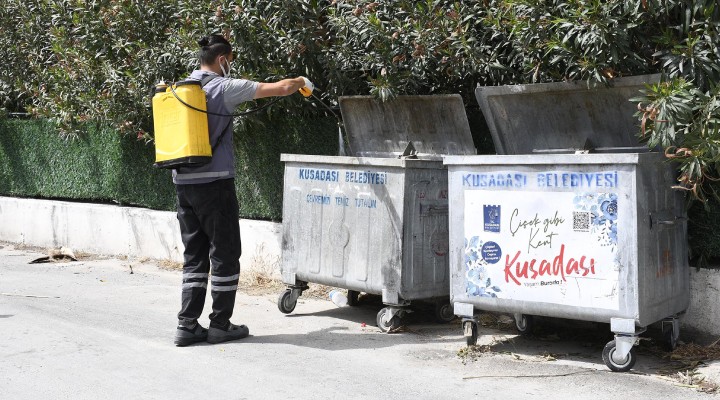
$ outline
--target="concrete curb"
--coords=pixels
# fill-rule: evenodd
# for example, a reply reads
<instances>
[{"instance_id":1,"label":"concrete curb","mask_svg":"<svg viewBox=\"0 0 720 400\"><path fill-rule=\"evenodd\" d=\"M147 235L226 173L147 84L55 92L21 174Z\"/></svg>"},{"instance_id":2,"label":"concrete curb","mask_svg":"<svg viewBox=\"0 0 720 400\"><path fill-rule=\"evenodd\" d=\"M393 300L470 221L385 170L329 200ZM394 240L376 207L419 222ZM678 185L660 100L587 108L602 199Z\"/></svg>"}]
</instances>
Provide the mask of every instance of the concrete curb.
<instances>
[{"instance_id":1,"label":"concrete curb","mask_svg":"<svg viewBox=\"0 0 720 400\"><path fill-rule=\"evenodd\" d=\"M61 201L0 197L0 240L9 242L41 247L56 247L65 246L77 251L108 255L171 260L177 262L183 262L183 248L175 212L158 211L141 208ZM275 269L279 268L281 232L281 224L263 221L239 220L243 252L241 259L242 268L252 268L257 264Z\"/></svg>"}]
</instances>

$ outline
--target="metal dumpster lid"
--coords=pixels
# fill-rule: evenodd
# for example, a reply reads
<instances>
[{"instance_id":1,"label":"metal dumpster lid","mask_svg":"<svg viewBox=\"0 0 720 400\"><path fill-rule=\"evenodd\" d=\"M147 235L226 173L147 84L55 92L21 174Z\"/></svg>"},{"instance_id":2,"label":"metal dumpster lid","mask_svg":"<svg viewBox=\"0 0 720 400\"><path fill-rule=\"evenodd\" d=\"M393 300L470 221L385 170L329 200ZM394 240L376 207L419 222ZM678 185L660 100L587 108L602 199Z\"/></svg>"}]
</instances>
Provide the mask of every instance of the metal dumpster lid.
<instances>
[{"instance_id":1,"label":"metal dumpster lid","mask_svg":"<svg viewBox=\"0 0 720 400\"><path fill-rule=\"evenodd\" d=\"M659 82L660 74L615 78L611 87L588 88L586 81L491 87L478 87L475 93L489 128L498 154L531 154L535 150L558 149L581 149L589 145L594 148L637 147L639 124L634 114L637 108L629 99L639 95L639 90L645 88L645 84Z\"/></svg>"},{"instance_id":2,"label":"metal dumpster lid","mask_svg":"<svg viewBox=\"0 0 720 400\"><path fill-rule=\"evenodd\" d=\"M399 157L411 142L420 157L424 155L470 155L476 153L462 99L460 95L434 95L430 96L400 96L389 102L380 102L369 96L345 96L338 99L351 150L354 156L371 157Z\"/></svg>"}]
</instances>

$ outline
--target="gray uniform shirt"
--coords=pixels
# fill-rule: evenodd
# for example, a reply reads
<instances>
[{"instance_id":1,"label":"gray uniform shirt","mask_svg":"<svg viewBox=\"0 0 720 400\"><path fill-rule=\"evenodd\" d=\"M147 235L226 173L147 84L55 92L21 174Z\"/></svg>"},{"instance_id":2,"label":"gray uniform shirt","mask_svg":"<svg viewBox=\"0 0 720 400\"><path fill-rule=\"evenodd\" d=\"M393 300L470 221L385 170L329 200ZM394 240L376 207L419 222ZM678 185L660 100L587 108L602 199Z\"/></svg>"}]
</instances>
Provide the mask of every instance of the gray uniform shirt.
<instances>
[{"instance_id":1,"label":"gray uniform shirt","mask_svg":"<svg viewBox=\"0 0 720 400\"><path fill-rule=\"evenodd\" d=\"M235 172L232 117L219 116L208 114L208 119L210 143L213 148L213 155L210 163L196 167L184 167L173 170L173 183L178 184L198 184L207 183L221 179L227 179L234 178ZM202 87L206 93L208 111L220 114L232 114L237 106L242 103L253 99L258 86L257 82L241 79L233 79L221 77L213 72L208 71L194 70L188 79L201 81L208 76L216 76Z\"/></svg>"}]
</instances>

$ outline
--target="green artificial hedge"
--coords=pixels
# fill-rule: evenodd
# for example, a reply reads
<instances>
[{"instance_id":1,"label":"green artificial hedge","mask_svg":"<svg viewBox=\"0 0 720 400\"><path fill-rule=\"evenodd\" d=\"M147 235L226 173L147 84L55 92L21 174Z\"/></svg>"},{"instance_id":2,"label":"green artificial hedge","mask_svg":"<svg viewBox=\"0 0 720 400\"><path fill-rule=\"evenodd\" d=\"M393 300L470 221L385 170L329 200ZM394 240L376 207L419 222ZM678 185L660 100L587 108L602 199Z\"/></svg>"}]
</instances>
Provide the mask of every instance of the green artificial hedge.
<instances>
[{"instance_id":1,"label":"green artificial hedge","mask_svg":"<svg viewBox=\"0 0 720 400\"><path fill-rule=\"evenodd\" d=\"M123 136L113 132L96 132L100 129L91 125L85 127L86 132L74 138L63 139L48 121L7 119L0 121L0 195L39 198L65 199L141 206L161 210L175 210L174 188L169 170L154 169L154 145L127 135ZM275 117L272 121L267 120L238 128L235 133L236 157L236 181L241 217L279 221L281 217L283 170L279 155L284 152L311 154L337 154L337 132L335 118L325 118L299 122L290 119Z\"/></svg>"},{"instance_id":2,"label":"green artificial hedge","mask_svg":"<svg viewBox=\"0 0 720 400\"><path fill-rule=\"evenodd\" d=\"M243 218L281 221L282 214L283 166L280 160L281 153L290 153L324 155L336 155L338 150L337 123L334 117L314 119L293 118L289 116L269 118L265 116L261 124L254 124L236 129L234 142L236 149L236 185L240 207L240 216Z\"/></svg>"},{"instance_id":3,"label":"green artificial hedge","mask_svg":"<svg viewBox=\"0 0 720 400\"><path fill-rule=\"evenodd\" d=\"M0 120L0 194L9 196L70 199L146 206L150 208L168 210L174 206L173 190L169 171L158 170L151 167L154 155L152 146L128 136L123 136L106 132L96 132L99 128L87 125L85 134L72 139L63 139L56 131L53 125L43 120L8 120Z\"/></svg>"}]
</instances>

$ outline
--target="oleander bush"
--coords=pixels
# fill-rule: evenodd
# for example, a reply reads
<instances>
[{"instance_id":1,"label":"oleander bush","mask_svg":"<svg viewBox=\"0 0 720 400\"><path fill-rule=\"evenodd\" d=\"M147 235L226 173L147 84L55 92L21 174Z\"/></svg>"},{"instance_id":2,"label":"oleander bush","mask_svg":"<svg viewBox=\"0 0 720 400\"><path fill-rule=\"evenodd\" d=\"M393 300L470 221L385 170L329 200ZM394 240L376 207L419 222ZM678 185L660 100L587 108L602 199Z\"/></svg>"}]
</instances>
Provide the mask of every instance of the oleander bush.
<instances>
[{"instance_id":1,"label":"oleander bush","mask_svg":"<svg viewBox=\"0 0 720 400\"><path fill-rule=\"evenodd\" d=\"M701 201L693 210L691 225L708 221L719 206L714 182L720 178L719 149L720 6L716 0L482 0L468 1L446 0L277 0L273 1L179 0L0 0L0 118L22 112L49 122L42 127L60 135L59 145L69 148L93 141L92 135L121 136L123 141L139 140L138 147L146 151L152 140L150 98L152 85L160 80L177 81L198 66L196 39L208 33L222 33L234 43L237 54L233 74L257 80L274 80L289 76L307 75L318 85L317 97L334 108L340 95L372 94L384 102L403 94L461 93L471 118L474 138L481 152L492 152L473 93L475 86L578 80L585 80L589 86L611 84L614 77L661 72L662 81L645 89L629 106L638 108L638 138L653 146L661 145L680 171L678 187ZM278 151L333 153L337 142L331 118L317 99L290 95L261 113L237 120L238 155L250 185L266 182L253 188L248 215L277 220L282 168L275 158ZM712 230L702 230L712 236L699 242L716 245L695 248L705 258L719 256L720 240ZM308 141L302 128L318 120L331 122L318 124L317 137L324 138L323 145ZM27 190L27 194L50 197L67 195L64 191ZM284 143L271 138L281 124L287 126ZM155 176L147 161L135 176ZM3 194L14 194L12 183L2 183ZM5 171L4 179L21 179ZM95 196L94 189L82 196ZM109 183L119 178L107 176Z\"/></svg>"}]
</instances>

